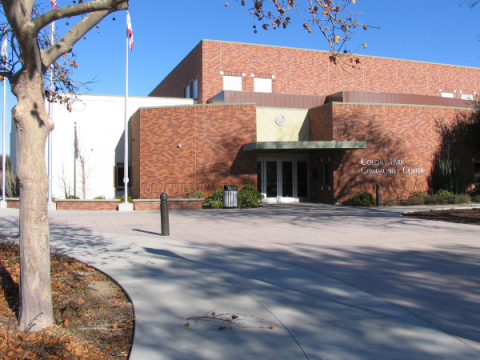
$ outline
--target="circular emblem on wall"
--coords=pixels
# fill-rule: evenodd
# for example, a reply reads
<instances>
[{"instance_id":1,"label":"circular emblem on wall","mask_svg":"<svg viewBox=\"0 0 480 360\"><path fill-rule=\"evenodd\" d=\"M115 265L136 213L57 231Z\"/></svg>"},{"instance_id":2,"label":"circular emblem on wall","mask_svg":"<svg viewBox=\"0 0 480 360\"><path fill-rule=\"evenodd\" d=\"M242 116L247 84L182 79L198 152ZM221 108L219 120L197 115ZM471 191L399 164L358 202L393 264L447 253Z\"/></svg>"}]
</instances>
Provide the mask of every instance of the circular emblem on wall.
<instances>
[{"instance_id":1,"label":"circular emblem on wall","mask_svg":"<svg viewBox=\"0 0 480 360\"><path fill-rule=\"evenodd\" d=\"M280 126L283 126L285 124L286 120L285 116L281 114L278 114L275 119L276 124Z\"/></svg>"}]
</instances>

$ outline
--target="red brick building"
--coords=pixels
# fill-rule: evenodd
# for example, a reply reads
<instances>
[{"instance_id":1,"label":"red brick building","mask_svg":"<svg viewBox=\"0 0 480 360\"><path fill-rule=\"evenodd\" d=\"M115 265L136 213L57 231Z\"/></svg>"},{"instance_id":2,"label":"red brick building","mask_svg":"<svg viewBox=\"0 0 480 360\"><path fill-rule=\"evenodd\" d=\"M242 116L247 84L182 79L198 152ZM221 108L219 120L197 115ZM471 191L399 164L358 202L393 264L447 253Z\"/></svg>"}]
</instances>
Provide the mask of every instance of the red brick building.
<instances>
[{"instance_id":1,"label":"red brick building","mask_svg":"<svg viewBox=\"0 0 480 360\"><path fill-rule=\"evenodd\" d=\"M198 105L141 109L131 118L133 198L154 197L165 191L171 197L183 197L188 190L199 190L207 193L226 184L254 184L266 195L266 201L313 201L334 202L343 201L360 189L374 192L376 182L382 185L384 199L404 199L416 190L425 190L439 140L435 124L440 119L450 120L460 112L470 110L480 82L480 69L385 58L359 56L361 61L355 69L330 63L329 52L204 40L200 42L152 92L149 96L172 97L185 97L197 99ZM472 184L480 172L480 154L465 153L462 162Z\"/></svg>"}]
</instances>

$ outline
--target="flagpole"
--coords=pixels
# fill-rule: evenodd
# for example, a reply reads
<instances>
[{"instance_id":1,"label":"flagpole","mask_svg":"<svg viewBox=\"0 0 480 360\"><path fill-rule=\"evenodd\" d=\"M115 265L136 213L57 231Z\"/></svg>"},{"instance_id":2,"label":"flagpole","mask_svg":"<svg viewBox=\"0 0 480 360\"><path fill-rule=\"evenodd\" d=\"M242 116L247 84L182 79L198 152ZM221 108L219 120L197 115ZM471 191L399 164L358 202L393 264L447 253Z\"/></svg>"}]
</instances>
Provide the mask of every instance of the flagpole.
<instances>
[{"instance_id":1,"label":"flagpole","mask_svg":"<svg viewBox=\"0 0 480 360\"><path fill-rule=\"evenodd\" d=\"M128 110L128 48L129 42L128 33L127 31L126 42L126 59L125 82L125 112L124 123L125 127L124 134L124 186L125 194L124 203L127 204L128 202L128 180L129 182L128 175L128 122L127 118ZM128 28L128 19L127 21L127 30ZM127 11L127 18L128 16L128 9Z\"/></svg>"},{"instance_id":2,"label":"flagpole","mask_svg":"<svg viewBox=\"0 0 480 360\"><path fill-rule=\"evenodd\" d=\"M78 150L77 143L77 137L76 122L74 122L74 180L74 190L73 188L74 193L74 197L76 197L76 178L77 180L76 171L76 163L78 155L77 150Z\"/></svg>"},{"instance_id":3,"label":"flagpole","mask_svg":"<svg viewBox=\"0 0 480 360\"><path fill-rule=\"evenodd\" d=\"M7 123L6 116L6 82L7 78L5 76L3 79L3 134L2 139L3 137L3 141L2 148L3 146L2 161L2 199L0 203L0 208L7 208L6 195L6 134L6 121ZM4 28L4 36L2 42L2 57L4 64L5 70L8 65L8 56L6 40L6 25Z\"/></svg>"},{"instance_id":4,"label":"flagpole","mask_svg":"<svg viewBox=\"0 0 480 360\"><path fill-rule=\"evenodd\" d=\"M52 203L52 181L53 177L52 170L52 131L50 131L48 135L48 210L56 210L56 206ZM49 88L50 92L49 111L49 117L53 120L53 104L51 98L53 91L54 86L53 85L53 63L50 67L50 71ZM54 40L54 36L55 22L51 22L51 43L53 46ZM52 8L54 8L53 5L52 3Z\"/></svg>"},{"instance_id":5,"label":"flagpole","mask_svg":"<svg viewBox=\"0 0 480 360\"><path fill-rule=\"evenodd\" d=\"M7 208L6 197L6 178L5 174L6 168L6 80L7 80L4 76L3 83L3 144L2 167L2 200L0 206L2 208Z\"/></svg>"},{"instance_id":6,"label":"flagpole","mask_svg":"<svg viewBox=\"0 0 480 360\"><path fill-rule=\"evenodd\" d=\"M126 45L126 57L125 80L125 103L124 126L124 202L119 205L119 211L133 211L133 204L128 204L128 183L129 185L128 170L129 159L128 148L128 61L129 39L129 35L128 31L129 25L129 13L127 9L126 22L127 22Z\"/></svg>"}]
</instances>

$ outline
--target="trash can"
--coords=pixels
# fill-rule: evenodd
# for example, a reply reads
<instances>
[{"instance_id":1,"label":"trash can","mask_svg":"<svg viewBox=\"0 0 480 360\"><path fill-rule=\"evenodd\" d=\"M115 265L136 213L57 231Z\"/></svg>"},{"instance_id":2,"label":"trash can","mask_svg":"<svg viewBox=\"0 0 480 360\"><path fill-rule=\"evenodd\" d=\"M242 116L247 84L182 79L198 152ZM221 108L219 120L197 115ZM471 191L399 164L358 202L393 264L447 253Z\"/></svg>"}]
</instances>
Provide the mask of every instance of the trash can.
<instances>
[{"instance_id":1,"label":"trash can","mask_svg":"<svg viewBox=\"0 0 480 360\"><path fill-rule=\"evenodd\" d=\"M235 185L225 185L224 188L223 194L223 198L224 208L236 208L237 206L237 186Z\"/></svg>"}]
</instances>

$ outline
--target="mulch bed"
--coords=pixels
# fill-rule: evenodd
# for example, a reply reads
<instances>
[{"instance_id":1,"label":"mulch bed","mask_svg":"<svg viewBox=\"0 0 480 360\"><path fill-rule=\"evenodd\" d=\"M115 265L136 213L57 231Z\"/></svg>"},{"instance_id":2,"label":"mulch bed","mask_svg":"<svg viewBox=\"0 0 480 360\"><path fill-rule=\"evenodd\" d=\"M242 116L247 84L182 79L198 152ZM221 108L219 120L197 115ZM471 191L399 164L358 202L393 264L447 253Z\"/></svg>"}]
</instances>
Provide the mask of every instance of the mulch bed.
<instances>
[{"instance_id":1,"label":"mulch bed","mask_svg":"<svg viewBox=\"0 0 480 360\"><path fill-rule=\"evenodd\" d=\"M480 225L480 208L476 208L474 209L465 209L443 210L421 211L408 213L404 214L405 216L429 220L442 221L458 223L476 225Z\"/></svg>"},{"instance_id":2,"label":"mulch bed","mask_svg":"<svg viewBox=\"0 0 480 360\"><path fill-rule=\"evenodd\" d=\"M101 360L127 358L132 344L134 323L133 306L119 286L102 273L88 265L56 252L51 254L52 295L55 319L55 324L41 332L29 333L17 331L17 320L20 302L19 293L19 280L20 270L18 245L14 235L6 236L4 232L0 241L0 360L22 359L26 360L47 359L97 359Z\"/></svg>"}]
</instances>

